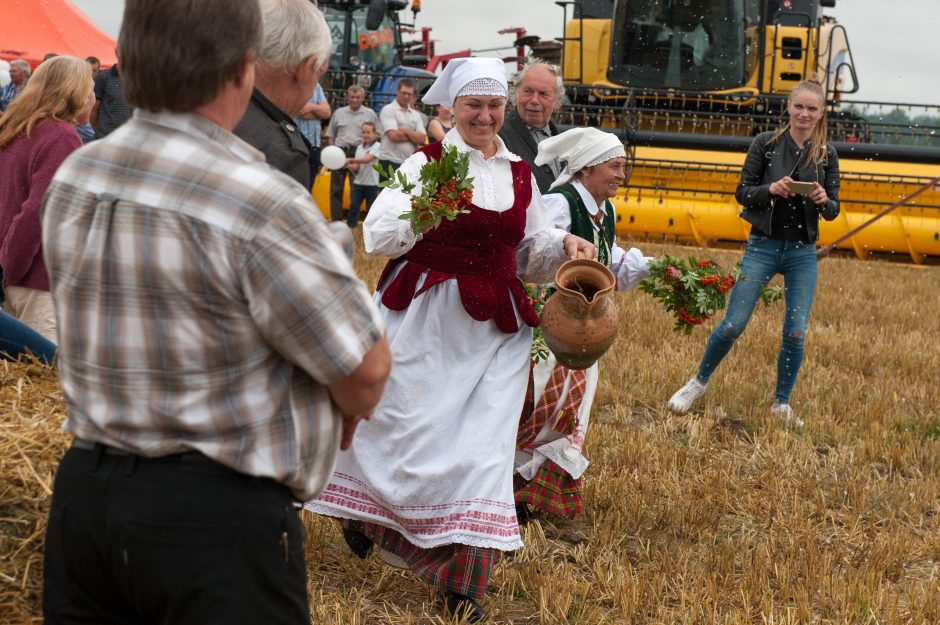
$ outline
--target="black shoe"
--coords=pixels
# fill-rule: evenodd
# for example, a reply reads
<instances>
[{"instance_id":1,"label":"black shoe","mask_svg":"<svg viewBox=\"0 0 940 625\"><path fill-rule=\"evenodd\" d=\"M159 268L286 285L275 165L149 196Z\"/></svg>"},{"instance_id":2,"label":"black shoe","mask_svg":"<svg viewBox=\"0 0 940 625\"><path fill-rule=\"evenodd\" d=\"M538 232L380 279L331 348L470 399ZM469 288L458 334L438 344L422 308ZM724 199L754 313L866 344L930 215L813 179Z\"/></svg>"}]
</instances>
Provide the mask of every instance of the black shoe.
<instances>
[{"instance_id":1,"label":"black shoe","mask_svg":"<svg viewBox=\"0 0 940 625\"><path fill-rule=\"evenodd\" d=\"M372 549L373 543L366 535L350 527L343 527L342 532L344 539L346 543L353 553L361 559L366 559Z\"/></svg>"},{"instance_id":2,"label":"black shoe","mask_svg":"<svg viewBox=\"0 0 940 625\"><path fill-rule=\"evenodd\" d=\"M471 598L461 594L449 591L444 591L443 596L448 614L459 619L464 620L469 623L477 623L482 622L486 619L487 615L485 611L476 601Z\"/></svg>"},{"instance_id":3,"label":"black shoe","mask_svg":"<svg viewBox=\"0 0 940 625\"><path fill-rule=\"evenodd\" d=\"M516 510L517 520L518 524L521 526L525 525L530 522L531 518L531 514L525 502L516 502L515 506Z\"/></svg>"}]
</instances>

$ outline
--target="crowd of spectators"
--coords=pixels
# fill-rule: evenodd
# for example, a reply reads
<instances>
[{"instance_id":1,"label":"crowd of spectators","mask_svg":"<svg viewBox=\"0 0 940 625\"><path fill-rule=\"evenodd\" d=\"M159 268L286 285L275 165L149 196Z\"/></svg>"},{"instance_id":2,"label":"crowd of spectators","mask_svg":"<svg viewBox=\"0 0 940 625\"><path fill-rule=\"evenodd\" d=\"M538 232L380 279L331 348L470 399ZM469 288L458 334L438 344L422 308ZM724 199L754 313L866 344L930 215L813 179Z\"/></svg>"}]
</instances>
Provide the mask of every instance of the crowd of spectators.
<instances>
[{"instance_id":1,"label":"crowd of spectators","mask_svg":"<svg viewBox=\"0 0 940 625\"><path fill-rule=\"evenodd\" d=\"M410 78L399 79L394 100L380 108L366 105L369 95L363 87L354 84L345 91L345 102L338 101L333 111L319 80L325 66L313 75L288 77L277 63L262 58L257 68L255 86L248 109L234 132L262 150L269 164L286 172L311 191L321 166L320 153L323 145L337 145L347 156L346 166L330 172L330 221L347 222L351 229L360 222L360 206L364 205L363 217L378 191L374 165L395 169L413 151L433 138L438 141L450 127L451 111L443 106L432 120L414 106L419 86ZM131 119L134 109L124 98L122 75L119 63L104 68L99 58L89 55L84 60L93 85L93 105L87 117L76 118L72 124L82 145L106 137ZM49 52L35 69L26 60L0 61L0 118L26 89L36 69L58 55ZM535 169L539 185L552 174L557 164ZM530 147L529 162L534 158L534 146L541 137L534 133L532 146L515 145L517 149ZM507 120L509 126L522 124L522 119L514 110ZM553 125L543 120L545 137L558 132ZM0 264L0 286L8 285ZM3 221L0 217L0 232L8 230L10 224ZM0 287L0 310L4 307L5 295ZM4 211L7 215L19 213L19 207ZM556 107L550 106L544 115L546 120ZM280 55L281 49L272 41L273 50ZM269 134L270 127L278 127L279 133ZM310 94L305 93L307 85L312 85ZM50 341L56 338L45 331ZM520 96L527 101L532 95ZM531 77L540 78L537 71ZM518 110L525 111L524 103Z\"/></svg>"}]
</instances>

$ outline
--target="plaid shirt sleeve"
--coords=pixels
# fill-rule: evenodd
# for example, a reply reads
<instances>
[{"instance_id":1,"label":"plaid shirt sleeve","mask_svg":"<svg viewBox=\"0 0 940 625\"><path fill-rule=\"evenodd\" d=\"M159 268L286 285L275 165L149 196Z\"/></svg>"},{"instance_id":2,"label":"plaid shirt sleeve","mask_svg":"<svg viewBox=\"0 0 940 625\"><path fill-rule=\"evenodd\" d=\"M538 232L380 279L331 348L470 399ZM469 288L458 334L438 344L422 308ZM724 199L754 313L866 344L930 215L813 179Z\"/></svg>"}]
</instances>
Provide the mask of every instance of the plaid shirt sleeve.
<instances>
[{"instance_id":1,"label":"plaid shirt sleeve","mask_svg":"<svg viewBox=\"0 0 940 625\"><path fill-rule=\"evenodd\" d=\"M303 369L321 384L329 384L350 374L362 361L365 355L382 336L384 325L364 283L356 276L347 257L331 236L324 220L314 213L316 207L304 197L286 205L261 229L249 244L244 262L244 286L251 314L265 338L281 355Z\"/></svg>"}]
</instances>

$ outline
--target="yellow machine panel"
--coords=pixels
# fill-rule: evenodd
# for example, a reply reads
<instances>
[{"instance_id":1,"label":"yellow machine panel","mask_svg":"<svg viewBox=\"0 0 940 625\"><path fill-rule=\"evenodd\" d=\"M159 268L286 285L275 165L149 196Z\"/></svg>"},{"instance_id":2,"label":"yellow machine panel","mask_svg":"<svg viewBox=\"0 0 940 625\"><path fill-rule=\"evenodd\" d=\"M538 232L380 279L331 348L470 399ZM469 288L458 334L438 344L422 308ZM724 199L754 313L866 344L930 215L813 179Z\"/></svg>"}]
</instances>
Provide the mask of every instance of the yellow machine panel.
<instances>
[{"instance_id":1,"label":"yellow machine panel","mask_svg":"<svg viewBox=\"0 0 940 625\"><path fill-rule=\"evenodd\" d=\"M694 240L702 246L718 240L745 241L749 230L749 225L737 216L741 208L733 198L745 154L658 148L637 148L629 185L614 201L617 212L617 231L619 236ZM940 176L940 165L864 161L841 158L840 162L841 178L841 214L834 222L821 221L819 245L826 245L863 223L888 206L903 199L931 180ZM909 255L914 262L922 262L924 256L940 256L940 188L935 187L865 229L838 247L854 251L862 259L872 252L888 252Z\"/></svg>"},{"instance_id":2,"label":"yellow machine panel","mask_svg":"<svg viewBox=\"0 0 940 625\"><path fill-rule=\"evenodd\" d=\"M606 76L609 55L611 23L610 19L585 19L567 21L565 32L565 38L569 40L578 40L578 45L565 45L563 68L565 81L589 84L602 83L607 85ZM583 35L581 29L582 23L584 28Z\"/></svg>"}]
</instances>

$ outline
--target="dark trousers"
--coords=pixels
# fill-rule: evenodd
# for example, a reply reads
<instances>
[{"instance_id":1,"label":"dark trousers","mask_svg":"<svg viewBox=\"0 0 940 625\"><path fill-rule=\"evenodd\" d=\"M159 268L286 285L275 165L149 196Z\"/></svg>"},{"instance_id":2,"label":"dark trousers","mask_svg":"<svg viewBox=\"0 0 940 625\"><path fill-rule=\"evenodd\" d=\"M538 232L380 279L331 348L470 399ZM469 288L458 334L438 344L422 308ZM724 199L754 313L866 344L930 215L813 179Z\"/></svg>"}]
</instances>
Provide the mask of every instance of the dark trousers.
<instances>
[{"instance_id":1,"label":"dark trousers","mask_svg":"<svg viewBox=\"0 0 940 625\"><path fill-rule=\"evenodd\" d=\"M259 624L309 625L303 544L304 531L288 489L274 481L238 474L194 452L155 459L116 454L99 446L89 450L72 447L65 455L57 471L45 544L43 609L46 624L161 624L188 625Z\"/></svg>"},{"instance_id":2,"label":"dark trousers","mask_svg":"<svg viewBox=\"0 0 940 625\"><path fill-rule=\"evenodd\" d=\"M372 186L352 184L350 206L348 215L347 224L350 228L354 228L358 224L362 202L365 201L367 212L370 208L381 189L377 186Z\"/></svg>"},{"instance_id":3,"label":"dark trousers","mask_svg":"<svg viewBox=\"0 0 940 625\"><path fill-rule=\"evenodd\" d=\"M316 178L320 171L321 167L321 159L320 161L321 148L311 146L309 152L308 160L310 167L310 187L313 188Z\"/></svg>"},{"instance_id":4,"label":"dark trousers","mask_svg":"<svg viewBox=\"0 0 940 625\"><path fill-rule=\"evenodd\" d=\"M352 174L345 167L340 169L331 171L330 200L330 215L332 221L339 221L343 219L343 196L347 177L352 181ZM356 146L342 148L347 157L351 158L355 156Z\"/></svg>"}]
</instances>

